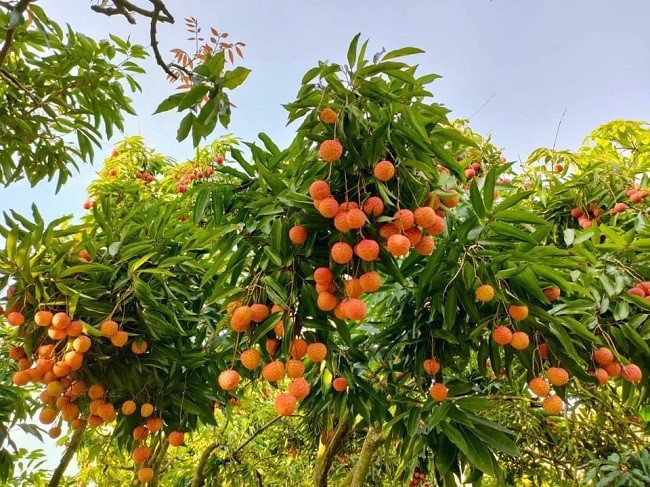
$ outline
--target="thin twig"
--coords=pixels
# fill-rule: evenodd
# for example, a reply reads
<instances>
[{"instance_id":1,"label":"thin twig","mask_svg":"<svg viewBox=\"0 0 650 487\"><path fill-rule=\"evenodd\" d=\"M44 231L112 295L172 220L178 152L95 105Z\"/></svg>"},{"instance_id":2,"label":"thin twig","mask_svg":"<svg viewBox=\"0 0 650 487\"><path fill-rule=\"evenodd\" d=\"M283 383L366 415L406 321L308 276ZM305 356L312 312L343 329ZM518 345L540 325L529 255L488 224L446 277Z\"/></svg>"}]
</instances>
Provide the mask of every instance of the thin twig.
<instances>
[{"instance_id":1,"label":"thin twig","mask_svg":"<svg viewBox=\"0 0 650 487\"><path fill-rule=\"evenodd\" d=\"M496 96L496 93L493 93L488 99L480 108L469 117L468 116L468 121L470 120L487 106L492 99Z\"/></svg>"},{"instance_id":2,"label":"thin twig","mask_svg":"<svg viewBox=\"0 0 650 487\"><path fill-rule=\"evenodd\" d=\"M559 121L556 132L552 150L555 150L557 140L562 122L565 115L567 111L566 107Z\"/></svg>"},{"instance_id":3,"label":"thin twig","mask_svg":"<svg viewBox=\"0 0 650 487\"><path fill-rule=\"evenodd\" d=\"M0 50L0 66L2 65L9 52L9 51L14 40L14 38L16 27L12 27L7 29L6 31L4 44ZM20 0L14 7L13 5L12 11L17 13L21 15L27 8L32 1L33 0Z\"/></svg>"}]
</instances>

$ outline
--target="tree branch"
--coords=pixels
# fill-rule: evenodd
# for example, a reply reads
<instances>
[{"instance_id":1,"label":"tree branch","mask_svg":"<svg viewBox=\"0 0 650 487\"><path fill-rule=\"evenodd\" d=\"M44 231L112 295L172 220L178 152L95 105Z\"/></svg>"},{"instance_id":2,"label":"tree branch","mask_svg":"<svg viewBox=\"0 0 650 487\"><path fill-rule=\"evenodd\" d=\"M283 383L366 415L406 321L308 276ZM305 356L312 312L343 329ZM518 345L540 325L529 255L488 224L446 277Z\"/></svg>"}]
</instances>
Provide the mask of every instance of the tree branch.
<instances>
[{"instance_id":1,"label":"tree branch","mask_svg":"<svg viewBox=\"0 0 650 487\"><path fill-rule=\"evenodd\" d=\"M150 29L150 40L151 44L157 64L173 79L177 79L178 75L172 71L163 59L158 46L157 31L157 25L162 8L159 3L154 3L154 7L153 14L151 18Z\"/></svg>"},{"instance_id":2,"label":"tree branch","mask_svg":"<svg viewBox=\"0 0 650 487\"><path fill-rule=\"evenodd\" d=\"M67 467L74 456L78 448L85 430L85 425L79 429L75 430L67 447L58 465L54 471L47 487L57 487L59 484Z\"/></svg>"},{"instance_id":3,"label":"tree branch","mask_svg":"<svg viewBox=\"0 0 650 487\"><path fill-rule=\"evenodd\" d=\"M0 51L0 66L2 65L9 52L14 39L16 27L8 28L5 35L5 40L3 45ZM29 5L33 0L21 0L11 8L12 12L15 12L22 15Z\"/></svg>"},{"instance_id":4,"label":"tree branch","mask_svg":"<svg viewBox=\"0 0 650 487\"><path fill-rule=\"evenodd\" d=\"M316 461L313 474L315 487L327 487L327 482L328 474L334 458L343 445L343 442L350 429L348 412L346 412L340 420L329 443L326 448L317 455Z\"/></svg>"},{"instance_id":5,"label":"tree branch","mask_svg":"<svg viewBox=\"0 0 650 487\"><path fill-rule=\"evenodd\" d=\"M382 434L381 428L377 427L370 427L362 447L359 458L354 467L351 481L348 487L361 487L365 484L365 480L371 465L372 458L377 450L385 440Z\"/></svg>"},{"instance_id":6,"label":"tree branch","mask_svg":"<svg viewBox=\"0 0 650 487\"><path fill-rule=\"evenodd\" d=\"M135 20L132 14L135 13L148 18L152 18L155 10L147 10L127 0L113 0L114 7L105 7L98 5L91 6L91 9L96 12L109 16L118 15L125 15L131 24L135 24ZM174 18L161 0L157 2L159 9L164 15L160 15L158 20L165 23L169 23L173 24L175 22Z\"/></svg>"}]
</instances>

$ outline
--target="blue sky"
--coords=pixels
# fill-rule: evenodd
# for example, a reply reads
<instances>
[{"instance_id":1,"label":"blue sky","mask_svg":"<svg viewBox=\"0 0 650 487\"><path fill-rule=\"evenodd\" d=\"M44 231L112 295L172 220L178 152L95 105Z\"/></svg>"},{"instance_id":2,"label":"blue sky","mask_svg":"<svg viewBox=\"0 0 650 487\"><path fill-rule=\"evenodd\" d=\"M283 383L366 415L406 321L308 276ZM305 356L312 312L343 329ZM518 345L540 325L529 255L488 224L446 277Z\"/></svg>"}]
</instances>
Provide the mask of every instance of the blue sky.
<instances>
[{"instance_id":1,"label":"blue sky","mask_svg":"<svg viewBox=\"0 0 650 487\"><path fill-rule=\"evenodd\" d=\"M246 41L244 64L254 70L246 84L232 95L237 108L229 131L247 140L264 130L282 146L291 139L293 127L285 127L286 116L281 104L293 100L302 74L319 59L344 62L348 42L358 32L371 39L371 52L414 44L427 52L411 59L420 64L422 72L434 72L443 76L432 85L437 100L452 109L452 117L469 117L493 96L488 105L472 118L473 129L484 134L490 133L509 159L525 158L535 146L552 146L559 120L566 109L557 144L558 148L576 148L584 137L598 125L615 118L650 119L650 30L646 29L650 8L646 1L573 0L569 2L530 0L444 0L280 1L239 0L235 2L169 1L178 24L160 26L160 39L163 52L177 46L189 47L181 18L195 16L206 29L211 25L230 33L230 39ZM145 92L134 97L139 117L128 119L127 134L141 134L156 149L183 160L191 153L191 148L174 140L178 116L151 116L158 102L172 91L162 72L149 59L147 75L141 79ZM55 197L53 185L42 184L37 193L23 183L0 191L0 208L26 212L34 200L48 219L64 213L80 213L86 187L99 166L87 166ZM104 37L111 32L148 45L148 29L144 21L133 27L122 18L101 16L90 11L88 1L43 0L39 2L58 22L68 22L75 28L94 37Z\"/></svg>"},{"instance_id":2,"label":"blue sky","mask_svg":"<svg viewBox=\"0 0 650 487\"><path fill-rule=\"evenodd\" d=\"M253 139L260 130L269 133L281 146L291 140L293 127L285 127L286 116L281 104L293 100L302 74L319 59L343 62L349 40L358 32L371 39L371 52L413 44L427 53L411 59L421 65L422 72L434 72L443 76L432 87L438 101L452 109L452 116L467 118L489 102L471 121L475 131L492 135L496 144L504 148L509 159L525 158L534 147L553 144L558 122L566 109L557 144L558 148L575 148L595 126L615 118L650 119L650 33L645 22L650 14L650 6L643 1L574 0L570 2L505 0L406 1L275 1L241 0L229 2L169 1L178 24L159 28L163 53L174 47L189 47L181 18L195 16L206 29L211 25L230 33L230 39L246 41L244 65L254 70L246 84L232 95L236 108L230 131L245 139ZM127 134L141 134L156 149L183 160L192 152L188 144L178 144L174 139L178 116L151 116L158 102L172 91L162 72L149 59L148 74L141 79L145 92L134 96L138 117L127 120ZM53 185L43 184L36 193L23 183L0 191L0 209L12 208L25 213L34 200L48 219L64 213L80 213L85 189L99 165L86 167L55 197ZM94 37L105 37L109 31L147 45L149 33L144 21L133 27L120 17L103 17L90 11L89 2L45 0L39 2L58 22L68 22L75 28Z\"/></svg>"},{"instance_id":3,"label":"blue sky","mask_svg":"<svg viewBox=\"0 0 650 487\"><path fill-rule=\"evenodd\" d=\"M650 31L647 27L650 10L647 0L617 2L609 0L447 0L279 1L241 0L226 2L191 0L168 0L178 24L159 27L162 52L175 47L189 47L181 18L195 16L206 29L211 25L230 33L230 39L246 41L244 65L254 70L246 83L231 97L237 106L229 131L244 139L252 139L262 130L283 146L292 139L293 126L285 127L286 115L280 104L293 100L303 73L320 59L343 62L349 41L358 32L370 39L371 52L411 45L424 49L427 53L411 59L420 64L422 73L433 72L443 76L431 86L437 100L452 109L452 117L467 118L492 99L471 121L473 129L483 134L492 134L495 143L504 149L509 159L525 158L534 147L552 145L562 113L566 110L556 147L575 149L590 131L600 124L618 118L650 120ZM146 64L149 73L140 80L146 91L133 97L139 116L127 120L127 134L142 134L152 147L183 160L192 154L191 146L174 141L179 117L172 115L152 116L155 106L173 90L151 59ZM0 210L15 209L26 214L34 201L48 220L66 213L81 214L85 190L99 166L100 159L111 151L107 144L95 166L86 166L55 196L53 184L40 184L37 192L24 183L0 189ZM38 2L57 22L69 22L75 29L95 37L105 37L111 32L148 46L148 28L144 21L133 27L122 18L101 16L90 11L89 0L42 0Z\"/></svg>"}]
</instances>

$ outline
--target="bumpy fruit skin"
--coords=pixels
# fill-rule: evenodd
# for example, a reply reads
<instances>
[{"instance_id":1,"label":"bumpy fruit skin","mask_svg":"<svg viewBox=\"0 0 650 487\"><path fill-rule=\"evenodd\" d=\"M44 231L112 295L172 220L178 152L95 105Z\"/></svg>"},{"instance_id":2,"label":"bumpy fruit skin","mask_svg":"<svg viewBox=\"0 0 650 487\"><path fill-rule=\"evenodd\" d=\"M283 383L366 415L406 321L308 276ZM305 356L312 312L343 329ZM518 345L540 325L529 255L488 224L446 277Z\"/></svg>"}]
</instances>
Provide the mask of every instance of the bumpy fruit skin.
<instances>
[{"instance_id":1,"label":"bumpy fruit skin","mask_svg":"<svg viewBox=\"0 0 650 487\"><path fill-rule=\"evenodd\" d=\"M309 189L309 193L313 200L322 200L330 196L330 188L329 184L325 181L321 180L317 180L311 184Z\"/></svg>"},{"instance_id":2,"label":"bumpy fruit skin","mask_svg":"<svg viewBox=\"0 0 650 487\"><path fill-rule=\"evenodd\" d=\"M153 405L149 403L146 403L141 406L140 411L140 415L144 418L146 418L152 415L155 407Z\"/></svg>"},{"instance_id":3,"label":"bumpy fruit skin","mask_svg":"<svg viewBox=\"0 0 650 487\"><path fill-rule=\"evenodd\" d=\"M41 310L41 311L36 312L34 318L35 323L39 326L48 326L50 325L52 321L53 315L51 312L45 310Z\"/></svg>"},{"instance_id":4,"label":"bumpy fruit skin","mask_svg":"<svg viewBox=\"0 0 650 487\"><path fill-rule=\"evenodd\" d=\"M630 364L623 367L621 371L621 377L625 380L632 383L639 383L642 379L642 371L636 364Z\"/></svg>"},{"instance_id":5,"label":"bumpy fruit skin","mask_svg":"<svg viewBox=\"0 0 650 487\"><path fill-rule=\"evenodd\" d=\"M517 350L522 350L526 349L529 345L530 341L529 336L524 332L514 332L512 336L510 343L511 346Z\"/></svg>"},{"instance_id":6,"label":"bumpy fruit skin","mask_svg":"<svg viewBox=\"0 0 650 487\"><path fill-rule=\"evenodd\" d=\"M529 313L527 305L511 305L508 309L508 313L511 318L516 321L521 321L527 318Z\"/></svg>"},{"instance_id":7,"label":"bumpy fruit skin","mask_svg":"<svg viewBox=\"0 0 650 487\"><path fill-rule=\"evenodd\" d=\"M599 383L599 385L603 385L609 380L609 376L606 371L602 368L597 368L590 374L594 375L597 379Z\"/></svg>"},{"instance_id":8,"label":"bumpy fruit skin","mask_svg":"<svg viewBox=\"0 0 650 487\"><path fill-rule=\"evenodd\" d=\"M363 320L366 316L367 312L366 307L364 302L357 298L351 298L344 300L341 304L341 308L343 312L347 317L349 319L353 321L359 321Z\"/></svg>"},{"instance_id":9,"label":"bumpy fruit skin","mask_svg":"<svg viewBox=\"0 0 650 487\"><path fill-rule=\"evenodd\" d=\"M169 434L168 439L169 444L176 447L181 446L184 442L184 433L180 431L174 431Z\"/></svg>"},{"instance_id":10,"label":"bumpy fruit skin","mask_svg":"<svg viewBox=\"0 0 650 487\"><path fill-rule=\"evenodd\" d=\"M444 233L445 229L445 219L438 215L435 215L435 218L433 219L433 223L425 228L426 232L433 236L438 236Z\"/></svg>"},{"instance_id":11,"label":"bumpy fruit skin","mask_svg":"<svg viewBox=\"0 0 650 487\"><path fill-rule=\"evenodd\" d=\"M388 223L383 225L382 225L379 230L380 236L386 239L393 235L398 234L400 233L399 229L393 224L392 223Z\"/></svg>"},{"instance_id":12,"label":"bumpy fruit skin","mask_svg":"<svg viewBox=\"0 0 650 487\"><path fill-rule=\"evenodd\" d=\"M612 352L608 348L604 347L599 347L593 354L593 358L596 363L601 366L606 366L610 364L614 361L614 356Z\"/></svg>"},{"instance_id":13,"label":"bumpy fruit skin","mask_svg":"<svg viewBox=\"0 0 650 487\"><path fill-rule=\"evenodd\" d=\"M262 370L262 374L264 379L270 382L276 382L282 380L285 374L285 365L278 360L276 360L271 362L264 365Z\"/></svg>"},{"instance_id":14,"label":"bumpy fruit skin","mask_svg":"<svg viewBox=\"0 0 650 487\"><path fill-rule=\"evenodd\" d=\"M363 204L363 210L367 215L372 216L378 217L383 213L384 209L384 204L382 199L376 196L372 196L367 199Z\"/></svg>"},{"instance_id":15,"label":"bumpy fruit skin","mask_svg":"<svg viewBox=\"0 0 650 487\"><path fill-rule=\"evenodd\" d=\"M424 256L431 255L435 249L435 241L429 236L423 236L420 240L415 246L415 249L418 254Z\"/></svg>"},{"instance_id":16,"label":"bumpy fruit skin","mask_svg":"<svg viewBox=\"0 0 650 487\"><path fill-rule=\"evenodd\" d=\"M560 288L555 286L547 288L546 287L543 291L543 292L547 299L552 302L556 301L560 298L561 292Z\"/></svg>"},{"instance_id":17,"label":"bumpy fruit skin","mask_svg":"<svg viewBox=\"0 0 650 487\"><path fill-rule=\"evenodd\" d=\"M422 228L426 228L434 225L436 218L440 218L435 213L434 209L427 206L417 208L414 212L415 223Z\"/></svg>"},{"instance_id":18,"label":"bumpy fruit skin","mask_svg":"<svg viewBox=\"0 0 650 487\"><path fill-rule=\"evenodd\" d=\"M71 320L68 314L64 312L57 312L52 318L51 324L53 328L60 329L64 329L68 327L71 321Z\"/></svg>"},{"instance_id":19,"label":"bumpy fruit skin","mask_svg":"<svg viewBox=\"0 0 650 487\"><path fill-rule=\"evenodd\" d=\"M360 279L353 278L345 281L344 285L346 296L353 298L359 298L364 292L362 288L361 289Z\"/></svg>"},{"instance_id":20,"label":"bumpy fruit skin","mask_svg":"<svg viewBox=\"0 0 650 487\"><path fill-rule=\"evenodd\" d=\"M291 343L290 350L290 354L293 359L299 360L303 358L307 353L308 344L305 340L301 338L296 338Z\"/></svg>"},{"instance_id":21,"label":"bumpy fruit skin","mask_svg":"<svg viewBox=\"0 0 650 487\"><path fill-rule=\"evenodd\" d=\"M348 225L350 229L359 229L363 227L367 220L366 214L362 210L355 208L351 208L347 213L346 217Z\"/></svg>"},{"instance_id":22,"label":"bumpy fruit skin","mask_svg":"<svg viewBox=\"0 0 650 487\"><path fill-rule=\"evenodd\" d=\"M407 254L411 246L410 241L406 236L398 234L392 235L388 238L387 245L388 251L395 256L399 257Z\"/></svg>"},{"instance_id":23,"label":"bumpy fruit skin","mask_svg":"<svg viewBox=\"0 0 650 487\"><path fill-rule=\"evenodd\" d=\"M550 387L549 382L545 379L541 377L533 378L529 383L529 388L533 393L535 395L539 397L544 397L548 395L550 391Z\"/></svg>"},{"instance_id":24,"label":"bumpy fruit skin","mask_svg":"<svg viewBox=\"0 0 650 487\"><path fill-rule=\"evenodd\" d=\"M384 182L390 180L394 176L395 170L394 165L389 161L383 160L376 164L373 171L375 178L379 180Z\"/></svg>"},{"instance_id":25,"label":"bumpy fruit skin","mask_svg":"<svg viewBox=\"0 0 650 487\"><path fill-rule=\"evenodd\" d=\"M416 227L414 227L404 231L404 235L408 238L410 242L413 247L416 247L417 245L421 240L423 236L422 232Z\"/></svg>"},{"instance_id":26,"label":"bumpy fruit skin","mask_svg":"<svg viewBox=\"0 0 650 487\"><path fill-rule=\"evenodd\" d=\"M73 349L80 353L85 353L90 349L91 345L91 339L84 335L76 338L73 342Z\"/></svg>"},{"instance_id":27,"label":"bumpy fruit skin","mask_svg":"<svg viewBox=\"0 0 650 487\"><path fill-rule=\"evenodd\" d=\"M564 369L560 367L550 367L547 372L547 377L550 383L555 386L563 386L569 381L569 376L568 372Z\"/></svg>"},{"instance_id":28,"label":"bumpy fruit skin","mask_svg":"<svg viewBox=\"0 0 650 487\"><path fill-rule=\"evenodd\" d=\"M397 211L394 215L394 223L397 228L401 231L407 230L415 226L415 218L414 213L410 210L406 209L402 209Z\"/></svg>"},{"instance_id":29,"label":"bumpy fruit skin","mask_svg":"<svg viewBox=\"0 0 650 487\"><path fill-rule=\"evenodd\" d=\"M19 312L15 311L8 313L6 317L6 318L9 325L16 327L21 325L25 322L25 318L23 314Z\"/></svg>"},{"instance_id":30,"label":"bumpy fruit skin","mask_svg":"<svg viewBox=\"0 0 650 487\"><path fill-rule=\"evenodd\" d=\"M545 398L542 403L542 406L546 413L553 415L556 415L561 413L563 406L563 401L558 395L552 395Z\"/></svg>"},{"instance_id":31,"label":"bumpy fruit skin","mask_svg":"<svg viewBox=\"0 0 650 487\"><path fill-rule=\"evenodd\" d=\"M252 320L253 316L253 312L249 306L240 306L234 311L230 321L231 326L234 331L238 332L242 332L248 329Z\"/></svg>"},{"instance_id":32,"label":"bumpy fruit skin","mask_svg":"<svg viewBox=\"0 0 650 487\"><path fill-rule=\"evenodd\" d=\"M355 246L354 251L358 257L364 261L369 262L376 260L378 258L380 249L379 245L376 241L369 239L363 239Z\"/></svg>"},{"instance_id":33,"label":"bumpy fruit skin","mask_svg":"<svg viewBox=\"0 0 650 487\"><path fill-rule=\"evenodd\" d=\"M100 331L101 335L107 338L110 338L116 334L119 328L117 323L112 320L107 320L102 322L100 326Z\"/></svg>"},{"instance_id":34,"label":"bumpy fruit skin","mask_svg":"<svg viewBox=\"0 0 650 487\"><path fill-rule=\"evenodd\" d=\"M353 255L353 251L352 247L348 244L343 242L337 242L332 246L330 254L332 258L336 263L341 264L347 264L352 259Z\"/></svg>"},{"instance_id":35,"label":"bumpy fruit skin","mask_svg":"<svg viewBox=\"0 0 650 487\"><path fill-rule=\"evenodd\" d=\"M297 400L295 396L289 393L284 393L277 396L274 402L274 408L277 414L281 416L288 416L294 413L297 404Z\"/></svg>"},{"instance_id":36,"label":"bumpy fruit skin","mask_svg":"<svg viewBox=\"0 0 650 487\"><path fill-rule=\"evenodd\" d=\"M444 384L440 383L435 383L430 387L429 393L432 399L436 401L443 401L447 398L448 394L448 388Z\"/></svg>"},{"instance_id":37,"label":"bumpy fruit skin","mask_svg":"<svg viewBox=\"0 0 650 487\"><path fill-rule=\"evenodd\" d=\"M220 386L223 390L230 391L236 389L239 384L240 380L240 376L238 372L232 369L228 369L221 372L218 377L218 382Z\"/></svg>"},{"instance_id":38,"label":"bumpy fruit skin","mask_svg":"<svg viewBox=\"0 0 650 487\"><path fill-rule=\"evenodd\" d=\"M478 301L483 302L487 302L491 301L494 297L495 293L493 287L487 284L485 284L478 287L475 291L475 296Z\"/></svg>"},{"instance_id":39,"label":"bumpy fruit skin","mask_svg":"<svg viewBox=\"0 0 650 487\"><path fill-rule=\"evenodd\" d=\"M340 159L343 152L343 148L341 144L338 140L331 139L323 141L319 148L319 152L322 159L327 162L334 162Z\"/></svg>"},{"instance_id":40,"label":"bumpy fruit skin","mask_svg":"<svg viewBox=\"0 0 650 487\"><path fill-rule=\"evenodd\" d=\"M320 267L322 268L317 268L314 272L314 279L316 283L323 284L329 284L333 279L333 274L330 269L325 267Z\"/></svg>"},{"instance_id":41,"label":"bumpy fruit skin","mask_svg":"<svg viewBox=\"0 0 650 487\"><path fill-rule=\"evenodd\" d=\"M138 464L143 463L150 457L151 452L149 447L145 446L141 446L134 449L132 456L134 463Z\"/></svg>"},{"instance_id":42,"label":"bumpy fruit skin","mask_svg":"<svg viewBox=\"0 0 650 487\"><path fill-rule=\"evenodd\" d=\"M267 305L259 303L254 303L250 307L252 313L251 320L256 323L260 323L264 321L268 317L269 313L269 309Z\"/></svg>"},{"instance_id":43,"label":"bumpy fruit skin","mask_svg":"<svg viewBox=\"0 0 650 487\"><path fill-rule=\"evenodd\" d=\"M304 244L308 236L307 228L300 226L293 226L289 232L289 237L292 243L299 245Z\"/></svg>"},{"instance_id":44,"label":"bumpy fruit skin","mask_svg":"<svg viewBox=\"0 0 650 487\"><path fill-rule=\"evenodd\" d=\"M310 343L307 348L307 355L311 362L319 362L325 359L327 352L327 347L322 343Z\"/></svg>"},{"instance_id":45,"label":"bumpy fruit skin","mask_svg":"<svg viewBox=\"0 0 650 487\"><path fill-rule=\"evenodd\" d=\"M138 479L141 483L146 483L152 480L154 475L154 471L152 468L148 467L143 467L138 470L138 471L137 475Z\"/></svg>"},{"instance_id":46,"label":"bumpy fruit skin","mask_svg":"<svg viewBox=\"0 0 650 487\"><path fill-rule=\"evenodd\" d=\"M303 376L305 368L304 364L301 360L290 359L287 363L286 367L286 371L288 378L295 379Z\"/></svg>"},{"instance_id":47,"label":"bumpy fruit skin","mask_svg":"<svg viewBox=\"0 0 650 487\"><path fill-rule=\"evenodd\" d=\"M303 378L297 378L291 382L288 388L288 392L296 398L296 399L301 400L308 396L310 391L310 387L308 382Z\"/></svg>"},{"instance_id":48,"label":"bumpy fruit skin","mask_svg":"<svg viewBox=\"0 0 650 487\"><path fill-rule=\"evenodd\" d=\"M112 344L117 347L120 348L127 344L128 339L128 335L127 332L123 331L117 331L110 339Z\"/></svg>"},{"instance_id":49,"label":"bumpy fruit skin","mask_svg":"<svg viewBox=\"0 0 650 487\"><path fill-rule=\"evenodd\" d=\"M512 339L513 334L509 328L503 325L502 325L495 328L492 333L492 337L495 342L500 345L503 346L510 344Z\"/></svg>"},{"instance_id":50,"label":"bumpy fruit skin","mask_svg":"<svg viewBox=\"0 0 650 487\"><path fill-rule=\"evenodd\" d=\"M317 305L320 310L325 311L330 311L334 309L338 302L337 298L332 294L328 292L323 292L318 294L317 301Z\"/></svg>"},{"instance_id":51,"label":"bumpy fruit skin","mask_svg":"<svg viewBox=\"0 0 650 487\"><path fill-rule=\"evenodd\" d=\"M144 354L147 350L148 349L148 345L146 341L142 340L140 341L134 341L131 345L131 350L134 354L139 355L140 355Z\"/></svg>"},{"instance_id":52,"label":"bumpy fruit skin","mask_svg":"<svg viewBox=\"0 0 650 487\"><path fill-rule=\"evenodd\" d=\"M332 385L335 391L339 392L343 392L347 389L348 385L347 381L346 379L342 377L337 377L339 378L334 379L332 383Z\"/></svg>"},{"instance_id":53,"label":"bumpy fruit skin","mask_svg":"<svg viewBox=\"0 0 650 487\"><path fill-rule=\"evenodd\" d=\"M359 279L359 284L361 288L364 292L371 293L376 292L380 288L381 284L381 277L379 273L374 271L370 271L361 275Z\"/></svg>"},{"instance_id":54,"label":"bumpy fruit skin","mask_svg":"<svg viewBox=\"0 0 650 487\"><path fill-rule=\"evenodd\" d=\"M251 370L255 369L259 364L261 360L260 353L255 349L248 349L243 351L240 356L240 360L242 364L246 369Z\"/></svg>"},{"instance_id":55,"label":"bumpy fruit skin","mask_svg":"<svg viewBox=\"0 0 650 487\"><path fill-rule=\"evenodd\" d=\"M333 110L330 108L326 107L321 111L320 116L320 120L325 123L328 124L332 124L336 123L337 119L337 113Z\"/></svg>"},{"instance_id":56,"label":"bumpy fruit skin","mask_svg":"<svg viewBox=\"0 0 650 487\"><path fill-rule=\"evenodd\" d=\"M122 414L126 415L130 415L134 413L137 407L137 406L135 402L131 400L128 400L123 403L121 408Z\"/></svg>"},{"instance_id":57,"label":"bumpy fruit skin","mask_svg":"<svg viewBox=\"0 0 650 487\"><path fill-rule=\"evenodd\" d=\"M331 196L319 201L318 210L321 215L326 218L334 218L339 212L339 205L335 198L331 197Z\"/></svg>"},{"instance_id":58,"label":"bumpy fruit skin","mask_svg":"<svg viewBox=\"0 0 650 487\"><path fill-rule=\"evenodd\" d=\"M614 378L620 376L622 371L622 366L618 363L613 362L604 367L607 373L610 378Z\"/></svg>"},{"instance_id":59,"label":"bumpy fruit skin","mask_svg":"<svg viewBox=\"0 0 650 487\"><path fill-rule=\"evenodd\" d=\"M425 372L426 373L430 375L436 375L439 371L441 367L439 360L434 358L429 358L431 359L426 359L423 363L423 368Z\"/></svg>"}]
</instances>

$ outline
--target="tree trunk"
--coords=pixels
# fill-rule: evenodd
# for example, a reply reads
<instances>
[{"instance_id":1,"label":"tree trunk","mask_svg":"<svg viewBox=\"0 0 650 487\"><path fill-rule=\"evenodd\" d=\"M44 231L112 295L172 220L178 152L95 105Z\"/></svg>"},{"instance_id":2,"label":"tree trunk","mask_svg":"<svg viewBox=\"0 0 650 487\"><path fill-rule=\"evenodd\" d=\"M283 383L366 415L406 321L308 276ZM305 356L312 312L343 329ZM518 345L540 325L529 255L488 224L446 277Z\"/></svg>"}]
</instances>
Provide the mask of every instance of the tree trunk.
<instances>
[{"instance_id":1,"label":"tree trunk","mask_svg":"<svg viewBox=\"0 0 650 487\"><path fill-rule=\"evenodd\" d=\"M79 429L75 430L67 447L58 465L54 471L47 487L58 487L59 484L67 467L74 456L78 448L85 430L85 425Z\"/></svg>"},{"instance_id":2,"label":"tree trunk","mask_svg":"<svg viewBox=\"0 0 650 487\"><path fill-rule=\"evenodd\" d=\"M202 487L205 482L205 476L203 471L209 458L212 453L217 447L217 445L213 443L208 446L203 452L197 465L192 483L192 487Z\"/></svg>"},{"instance_id":3,"label":"tree trunk","mask_svg":"<svg viewBox=\"0 0 650 487\"><path fill-rule=\"evenodd\" d=\"M151 466L154 471L154 476L148 485L151 487L157 487L159 484L159 475L162 463L166 455L169 445L168 441L161 439L158 446L158 450L155 455Z\"/></svg>"},{"instance_id":4,"label":"tree trunk","mask_svg":"<svg viewBox=\"0 0 650 487\"><path fill-rule=\"evenodd\" d=\"M352 478L349 487L363 487L364 483L372 462L372 458L377 450L382 444L384 441L381 428L370 427L360 453L359 459L357 461L352 472Z\"/></svg>"},{"instance_id":5,"label":"tree trunk","mask_svg":"<svg viewBox=\"0 0 650 487\"><path fill-rule=\"evenodd\" d=\"M320 448L317 456L314 468L314 487L327 487L327 480L328 474L335 456L341 448L344 440L350 428L347 411L340 420L335 430L332 438L328 445L324 448Z\"/></svg>"}]
</instances>

